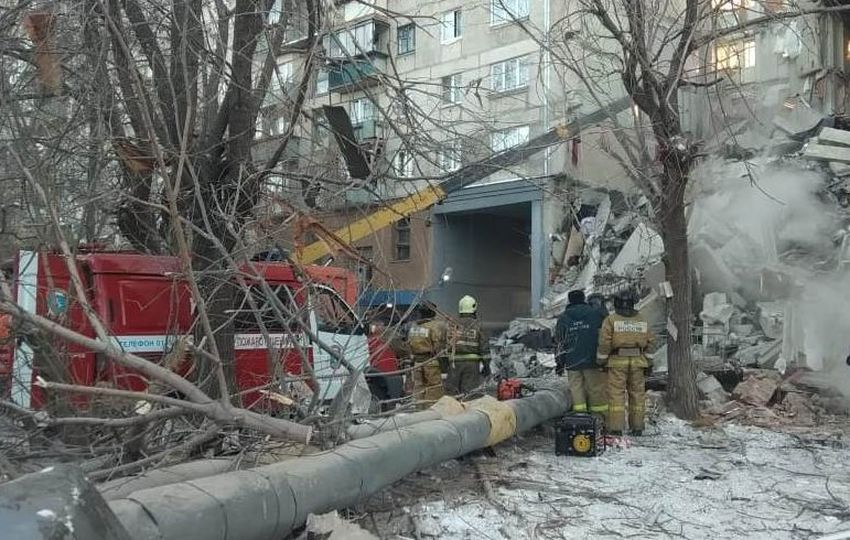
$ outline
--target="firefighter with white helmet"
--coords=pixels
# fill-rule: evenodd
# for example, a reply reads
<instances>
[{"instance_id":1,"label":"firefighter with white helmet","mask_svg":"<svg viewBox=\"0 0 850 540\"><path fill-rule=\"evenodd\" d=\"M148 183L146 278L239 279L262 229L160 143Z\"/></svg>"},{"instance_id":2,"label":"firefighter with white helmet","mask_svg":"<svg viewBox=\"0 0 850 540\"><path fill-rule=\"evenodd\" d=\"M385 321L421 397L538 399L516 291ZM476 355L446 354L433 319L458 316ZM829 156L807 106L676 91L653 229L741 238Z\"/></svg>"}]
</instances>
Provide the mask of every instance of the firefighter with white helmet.
<instances>
[{"instance_id":1,"label":"firefighter with white helmet","mask_svg":"<svg viewBox=\"0 0 850 540\"><path fill-rule=\"evenodd\" d=\"M483 362L487 357L487 345L478 316L478 307L476 299L471 296L467 295L459 300L458 307L459 321L451 327L449 338L450 365L447 382L447 386L450 393L456 395L464 395L476 389L481 385L482 379L481 371Z\"/></svg>"}]
</instances>

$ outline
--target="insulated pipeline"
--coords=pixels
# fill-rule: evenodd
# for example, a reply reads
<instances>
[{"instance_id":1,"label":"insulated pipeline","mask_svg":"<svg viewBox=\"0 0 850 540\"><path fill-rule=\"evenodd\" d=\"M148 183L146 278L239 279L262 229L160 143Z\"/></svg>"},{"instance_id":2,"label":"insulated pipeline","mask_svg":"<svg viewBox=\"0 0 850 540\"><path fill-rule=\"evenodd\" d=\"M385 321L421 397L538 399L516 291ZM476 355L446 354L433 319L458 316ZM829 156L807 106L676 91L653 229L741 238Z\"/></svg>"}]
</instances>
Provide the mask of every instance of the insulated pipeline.
<instances>
[{"instance_id":1,"label":"insulated pipeline","mask_svg":"<svg viewBox=\"0 0 850 540\"><path fill-rule=\"evenodd\" d=\"M565 413L569 406L568 392L559 384L553 387L539 390L529 397L505 402L496 402L491 399L469 404L470 410L461 414L414 424L353 441L326 452L253 469L222 474L134 492L123 498L110 501L109 505L135 540L280 540L306 521L309 514L318 514L353 505L410 474L485 447Z\"/></svg>"}]
</instances>

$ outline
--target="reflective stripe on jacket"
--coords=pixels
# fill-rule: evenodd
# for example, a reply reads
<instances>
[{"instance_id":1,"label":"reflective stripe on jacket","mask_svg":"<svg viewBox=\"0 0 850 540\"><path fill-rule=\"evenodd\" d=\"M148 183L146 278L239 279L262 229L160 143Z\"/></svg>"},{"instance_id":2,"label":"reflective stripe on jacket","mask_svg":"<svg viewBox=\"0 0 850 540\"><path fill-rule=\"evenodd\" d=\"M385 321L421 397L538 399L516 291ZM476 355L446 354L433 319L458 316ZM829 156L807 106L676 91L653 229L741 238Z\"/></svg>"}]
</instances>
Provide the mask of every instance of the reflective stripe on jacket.
<instances>
[{"instance_id":1,"label":"reflective stripe on jacket","mask_svg":"<svg viewBox=\"0 0 850 540\"><path fill-rule=\"evenodd\" d=\"M603 323L599 336L599 343L597 351L597 363L614 368L631 366L640 367L649 367L648 358L653 349L655 341L654 333L649 329L649 323L640 315L626 316L616 313L608 316Z\"/></svg>"}]
</instances>

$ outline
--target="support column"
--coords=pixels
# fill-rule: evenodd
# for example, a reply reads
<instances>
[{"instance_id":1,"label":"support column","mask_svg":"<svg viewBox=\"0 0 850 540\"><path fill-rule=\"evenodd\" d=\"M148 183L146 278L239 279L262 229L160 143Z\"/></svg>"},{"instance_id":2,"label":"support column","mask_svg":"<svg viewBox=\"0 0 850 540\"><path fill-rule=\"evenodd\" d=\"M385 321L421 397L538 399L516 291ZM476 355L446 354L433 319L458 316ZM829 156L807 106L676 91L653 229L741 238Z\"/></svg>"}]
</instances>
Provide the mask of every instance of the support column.
<instances>
[{"instance_id":1,"label":"support column","mask_svg":"<svg viewBox=\"0 0 850 540\"><path fill-rule=\"evenodd\" d=\"M540 302L545 291L548 262L547 263L548 254L543 215L543 201L539 199L531 202L531 311L533 315L538 315L540 311Z\"/></svg>"}]
</instances>

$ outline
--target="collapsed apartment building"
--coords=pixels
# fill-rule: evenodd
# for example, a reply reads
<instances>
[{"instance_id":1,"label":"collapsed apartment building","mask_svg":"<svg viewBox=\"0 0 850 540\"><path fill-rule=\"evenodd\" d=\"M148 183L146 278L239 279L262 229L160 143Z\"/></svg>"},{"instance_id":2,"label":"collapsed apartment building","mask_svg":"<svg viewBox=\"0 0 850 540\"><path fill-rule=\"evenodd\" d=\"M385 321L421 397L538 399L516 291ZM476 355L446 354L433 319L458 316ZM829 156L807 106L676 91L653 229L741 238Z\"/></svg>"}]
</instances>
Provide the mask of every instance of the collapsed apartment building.
<instances>
[{"instance_id":1,"label":"collapsed apartment building","mask_svg":"<svg viewBox=\"0 0 850 540\"><path fill-rule=\"evenodd\" d=\"M725 401L735 384L743 379L747 369L809 372L795 376L800 385L827 393L850 395L845 359L850 351L848 328L850 240L850 132L830 126L845 127L843 119L819 116L813 110L783 110L776 116L770 145L750 151L745 160L719 156L709 158L696 169L688 208L693 317L692 354L701 372L699 386L710 405ZM551 331L567 300L567 291L578 288L608 296L628 287L639 291L642 299L637 306L661 338L653 380L662 383L667 370L666 339L668 331L666 302L673 294L665 278L662 239L654 229L649 206L643 197L629 197L619 192L589 192L576 205L577 222L572 228L565 266L543 301L542 318L514 320L509 330L493 341L496 364L502 374L524 376L555 367ZM791 132L781 128L791 119L807 118L808 123Z\"/></svg>"}]
</instances>

